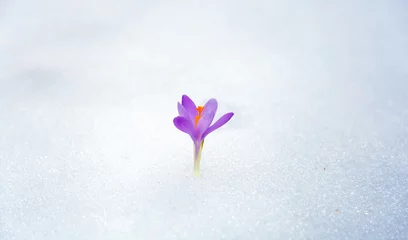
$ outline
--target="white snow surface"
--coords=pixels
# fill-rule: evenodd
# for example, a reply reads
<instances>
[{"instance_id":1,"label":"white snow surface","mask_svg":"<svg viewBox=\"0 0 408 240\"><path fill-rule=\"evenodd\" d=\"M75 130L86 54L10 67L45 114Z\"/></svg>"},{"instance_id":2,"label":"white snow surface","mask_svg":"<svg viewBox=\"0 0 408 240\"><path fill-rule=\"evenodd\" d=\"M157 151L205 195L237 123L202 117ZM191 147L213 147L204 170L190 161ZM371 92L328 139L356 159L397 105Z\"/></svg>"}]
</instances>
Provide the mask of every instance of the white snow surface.
<instances>
[{"instance_id":1,"label":"white snow surface","mask_svg":"<svg viewBox=\"0 0 408 240\"><path fill-rule=\"evenodd\" d=\"M0 4L0 239L115 239L408 239L408 2L401 0L288 1L258 0L200 1L62 0L58 1L2 0ZM216 118L231 110L236 114L229 123L206 138L201 165L201 178L193 178L193 145L189 136L175 129L173 122L182 93L201 104L213 97L220 103Z\"/></svg>"}]
</instances>

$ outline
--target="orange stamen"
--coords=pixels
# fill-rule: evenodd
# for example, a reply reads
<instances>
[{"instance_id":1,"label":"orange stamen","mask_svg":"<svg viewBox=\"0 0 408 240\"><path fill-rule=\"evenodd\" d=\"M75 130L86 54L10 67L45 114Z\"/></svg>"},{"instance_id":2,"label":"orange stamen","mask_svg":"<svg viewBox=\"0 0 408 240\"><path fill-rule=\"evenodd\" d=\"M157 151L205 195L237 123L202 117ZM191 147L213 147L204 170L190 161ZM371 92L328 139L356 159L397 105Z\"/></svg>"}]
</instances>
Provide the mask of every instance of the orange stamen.
<instances>
[{"instance_id":1,"label":"orange stamen","mask_svg":"<svg viewBox=\"0 0 408 240\"><path fill-rule=\"evenodd\" d=\"M199 106L196 108L198 112L198 114L195 118L195 123L196 127L198 124L199 119L200 121L202 110L203 112L204 108L203 106Z\"/></svg>"}]
</instances>

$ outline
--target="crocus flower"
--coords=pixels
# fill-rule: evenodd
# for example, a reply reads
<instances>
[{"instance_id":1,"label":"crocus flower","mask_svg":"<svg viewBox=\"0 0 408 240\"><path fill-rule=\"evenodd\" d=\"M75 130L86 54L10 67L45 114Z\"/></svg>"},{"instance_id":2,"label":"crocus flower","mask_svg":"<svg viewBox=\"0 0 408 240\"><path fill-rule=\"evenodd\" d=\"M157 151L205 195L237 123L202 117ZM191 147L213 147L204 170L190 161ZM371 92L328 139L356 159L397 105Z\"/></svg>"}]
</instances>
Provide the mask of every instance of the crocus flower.
<instances>
[{"instance_id":1,"label":"crocus flower","mask_svg":"<svg viewBox=\"0 0 408 240\"><path fill-rule=\"evenodd\" d=\"M200 174L200 167L201 155L204 143L204 140L206 136L215 130L219 128L229 121L235 113L230 112L225 114L212 125L210 124L212 123L217 110L218 105L217 100L213 98L207 101L207 103L203 106L198 106L186 95L182 95L182 104L178 103L178 110L179 116L175 117L173 121L175 126L181 131L185 133L189 134L194 144L194 175L198 177Z\"/></svg>"}]
</instances>

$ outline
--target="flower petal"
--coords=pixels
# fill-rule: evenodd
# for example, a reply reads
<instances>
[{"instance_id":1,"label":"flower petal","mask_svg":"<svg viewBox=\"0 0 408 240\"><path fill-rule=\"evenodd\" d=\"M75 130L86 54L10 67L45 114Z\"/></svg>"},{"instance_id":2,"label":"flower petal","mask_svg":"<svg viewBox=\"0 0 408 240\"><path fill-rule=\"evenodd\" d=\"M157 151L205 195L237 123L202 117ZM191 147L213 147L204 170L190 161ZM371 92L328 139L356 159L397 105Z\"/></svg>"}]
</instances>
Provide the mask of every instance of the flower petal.
<instances>
[{"instance_id":1,"label":"flower petal","mask_svg":"<svg viewBox=\"0 0 408 240\"><path fill-rule=\"evenodd\" d=\"M183 106L183 105L178 102L178 110L179 116L189 119L190 119L189 115L187 111Z\"/></svg>"},{"instance_id":2,"label":"flower petal","mask_svg":"<svg viewBox=\"0 0 408 240\"><path fill-rule=\"evenodd\" d=\"M183 95L182 98L182 104L184 108L185 108L188 113L191 120L192 121L194 121L195 117L197 114L198 113L196 107L195 103L186 95Z\"/></svg>"},{"instance_id":3,"label":"flower petal","mask_svg":"<svg viewBox=\"0 0 408 240\"><path fill-rule=\"evenodd\" d=\"M208 100L204 107L204 110L202 111L200 120L198 121L198 125L199 135L203 134L211 124L213 120L217 110L218 106L218 104L216 99L212 98L213 99Z\"/></svg>"},{"instance_id":4,"label":"flower petal","mask_svg":"<svg viewBox=\"0 0 408 240\"><path fill-rule=\"evenodd\" d=\"M174 118L173 122L176 127L177 128L181 131L190 135L191 136L193 136L195 131L194 126L190 120L184 117L179 116L175 118Z\"/></svg>"},{"instance_id":5,"label":"flower petal","mask_svg":"<svg viewBox=\"0 0 408 240\"><path fill-rule=\"evenodd\" d=\"M230 112L225 114L211 126L207 129L206 129L201 138L204 139L208 134L221 127L229 121L234 115L234 113Z\"/></svg>"}]
</instances>

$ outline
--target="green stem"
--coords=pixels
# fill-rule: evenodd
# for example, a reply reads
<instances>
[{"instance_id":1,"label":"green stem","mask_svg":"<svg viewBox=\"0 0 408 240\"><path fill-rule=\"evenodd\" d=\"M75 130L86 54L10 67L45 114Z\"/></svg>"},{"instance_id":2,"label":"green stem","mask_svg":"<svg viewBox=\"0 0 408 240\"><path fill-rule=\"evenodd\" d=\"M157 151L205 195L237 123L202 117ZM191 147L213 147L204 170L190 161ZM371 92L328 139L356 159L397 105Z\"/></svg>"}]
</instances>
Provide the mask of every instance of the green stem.
<instances>
[{"instance_id":1,"label":"green stem","mask_svg":"<svg viewBox=\"0 0 408 240\"><path fill-rule=\"evenodd\" d=\"M200 164L203 147L204 143L204 139L200 144L200 142L194 143L194 176L196 177L200 177Z\"/></svg>"}]
</instances>

